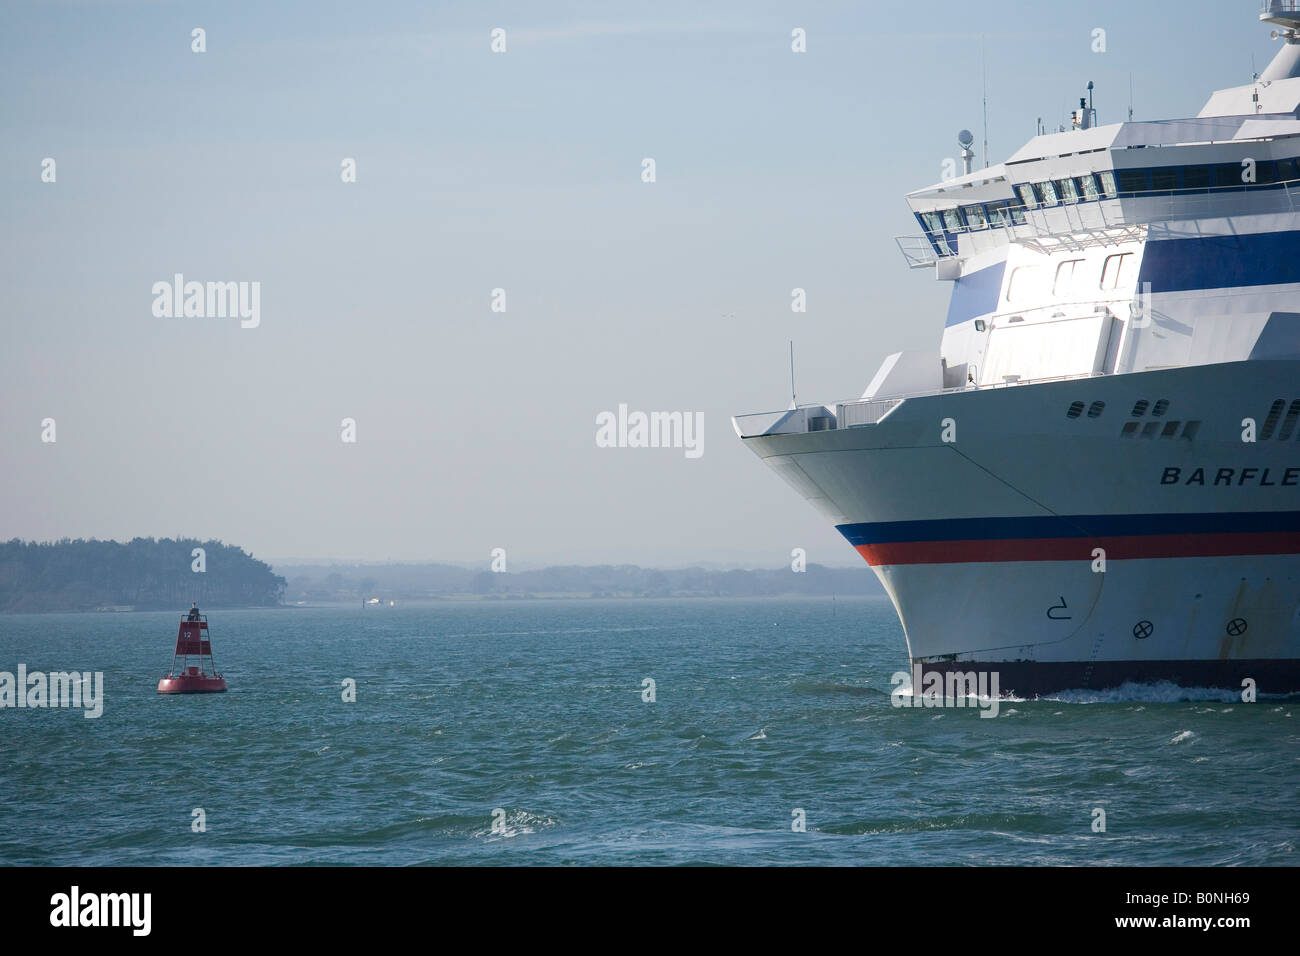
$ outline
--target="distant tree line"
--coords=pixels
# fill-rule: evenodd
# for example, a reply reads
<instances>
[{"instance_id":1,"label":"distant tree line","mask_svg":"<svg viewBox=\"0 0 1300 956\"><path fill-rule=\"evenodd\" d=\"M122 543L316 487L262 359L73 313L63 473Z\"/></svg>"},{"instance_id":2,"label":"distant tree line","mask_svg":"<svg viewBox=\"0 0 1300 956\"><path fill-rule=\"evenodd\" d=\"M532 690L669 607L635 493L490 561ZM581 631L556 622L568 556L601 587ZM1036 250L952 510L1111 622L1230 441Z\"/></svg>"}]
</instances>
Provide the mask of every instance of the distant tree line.
<instances>
[{"instance_id":1,"label":"distant tree line","mask_svg":"<svg viewBox=\"0 0 1300 956\"><path fill-rule=\"evenodd\" d=\"M281 605L286 582L267 565L237 547L213 540L136 538L127 543L66 538L56 542L24 542L16 538L0 545L0 612L87 611L99 609L188 609L191 601L197 601L201 608ZM203 571L194 571L194 548L203 548Z\"/></svg>"}]
</instances>

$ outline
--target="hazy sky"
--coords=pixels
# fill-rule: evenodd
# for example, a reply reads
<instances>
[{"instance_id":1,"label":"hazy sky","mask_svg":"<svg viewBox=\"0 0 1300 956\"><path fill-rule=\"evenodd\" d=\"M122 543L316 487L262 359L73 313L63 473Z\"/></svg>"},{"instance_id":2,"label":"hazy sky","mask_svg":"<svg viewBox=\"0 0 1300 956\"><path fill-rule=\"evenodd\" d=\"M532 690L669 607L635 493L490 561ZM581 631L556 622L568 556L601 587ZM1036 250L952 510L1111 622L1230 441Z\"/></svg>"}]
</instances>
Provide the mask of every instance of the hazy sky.
<instances>
[{"instance_id":1,"label":"hazy sky","mask_svg":"<svg viewBox=\"0 0 1300 956\"><path fill-rule=\"evenodd\" d=\"M889 351L936 346L950 286L906 268L892 237L917 231L901 195L936 181L963 125L981 142L980 37L986 47L990 160L1001 161L1033 134L1037 117L1058 125L1093 79L1100 123L1124 119L1132 74L1136 119L1195 115L1213 89L1242 84L1276 52L1254 0L874 3L96 3L7 3L0 12L0 322L0 538L214 536L266 557L481 561L503 546L514 564L730 561L775 568L798 546L819 563L859 560L837 533L735 438L729 415L785 408L789 400L787 340L794 339L800 401L857 398ZM690 460L681 449L597 448L596 416L623 403L633 410L703 412L703 456ZM260 325L242 329L239 318L156 318L152 286L179 273L187 280L260 283ZM791 312L792 288L806 289L808 312ZM807 53L791 52L793 28L807 31ZM356 443L341 441L341 419L356 419ZM341 182L343 159L356 159L357 182ZM506 53L491 52L492 29L505 29ZM206 53L191 52L193 28L205 29ZM41 442L44 418L55 419L57 442ZM55 159L56 182L41 182L44 158ZM643 158L655 159L656 182L642 182ZM1106 30L1106 53L1091 52L1096 27ZM493 289L505 289L506 312L491 311Z\"/></svg>"}]
</instances>

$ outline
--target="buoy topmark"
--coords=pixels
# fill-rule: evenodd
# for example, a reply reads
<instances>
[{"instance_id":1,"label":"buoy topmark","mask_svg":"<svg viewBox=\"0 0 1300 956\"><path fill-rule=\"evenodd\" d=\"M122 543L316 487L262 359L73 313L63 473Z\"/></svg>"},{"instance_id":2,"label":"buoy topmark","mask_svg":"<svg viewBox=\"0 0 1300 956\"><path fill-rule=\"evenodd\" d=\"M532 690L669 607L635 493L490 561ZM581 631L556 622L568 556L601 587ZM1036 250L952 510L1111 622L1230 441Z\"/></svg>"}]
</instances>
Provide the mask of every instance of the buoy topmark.
<instances>
[{"instance_id":1,"label":"buoy topmark","mask_svg":"<svg viewBox=\"0 0 1300 956\"><path fill-rule=\"evenodd\" d=\"M171 673L159 681L158 694L203 693L223 692L228 689L224 677L216 672L212 657L207 618L195 609L179 625ZM189 657L196 657L197 665L190 665ZM178 672L177 660L182 662Z\"/></svg>"}]
</instances>

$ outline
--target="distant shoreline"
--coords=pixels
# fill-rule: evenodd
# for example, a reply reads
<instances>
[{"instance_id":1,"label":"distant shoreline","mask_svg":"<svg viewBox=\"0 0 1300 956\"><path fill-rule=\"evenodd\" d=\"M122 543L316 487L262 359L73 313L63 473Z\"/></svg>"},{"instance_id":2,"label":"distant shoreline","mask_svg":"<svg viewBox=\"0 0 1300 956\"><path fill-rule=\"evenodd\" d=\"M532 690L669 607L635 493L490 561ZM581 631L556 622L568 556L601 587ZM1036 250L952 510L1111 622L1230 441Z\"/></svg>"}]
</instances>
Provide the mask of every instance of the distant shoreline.
<instances>
[{"instance_id":1,"label":"distant shoreline","mask_svg":"<svg viewBox=\"0 0 1300 956\"><path fill-rule=\"evenodd\" d=\"M787 593L762 595L669 595L651 596L627 595L596 597L580 594L512 596L451 595L443 598L413 598L397 601L395 606L385 605L362 609L359 602L326 602L307 604L258 605L223 607L215 605L203 608L204 614L251 611L355 610L362 613L378 615L406 609L454 605L500 605L504 604L580 602L585 603L614 603L700 601L727 602L805 602L876 601L888 598L885 594L840 594L832 595ZM170 609L144 608L114 608L110 609L74 609L27 611L0 611L0 617L38 616L63 614L92 615L168 614ZM177 619L184 617L185 609L178 609L174 612Z\"/></svg>"}]
</instances>

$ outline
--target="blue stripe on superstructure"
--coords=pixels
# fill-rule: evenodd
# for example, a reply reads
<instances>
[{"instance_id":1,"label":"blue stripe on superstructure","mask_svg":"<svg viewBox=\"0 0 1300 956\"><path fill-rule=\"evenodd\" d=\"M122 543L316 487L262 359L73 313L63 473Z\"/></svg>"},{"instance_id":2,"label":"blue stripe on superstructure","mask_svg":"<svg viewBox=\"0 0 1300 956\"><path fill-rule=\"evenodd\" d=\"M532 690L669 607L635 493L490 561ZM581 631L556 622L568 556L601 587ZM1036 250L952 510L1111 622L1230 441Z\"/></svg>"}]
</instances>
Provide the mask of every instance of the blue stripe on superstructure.
<instances>
[{"instance_id":1,"label":"blue stripe on superstructure","mask_svg":"<svg viewBox=\"0 0 1300 956\"><path fill-rule=\"evenodd\" d=\"M996 310L1006 263L1003 261L955 280L945 327L949 327Z\"/></svg>"},{"instance_id":2,"label":"blue stripe on superstructure","mask_svg":"<svg viewBox=\"0 0 1300 956\"><path fill-rule=\"evenodd\" d=\"M1143 282L1151 282L1151 293L1191 291L1300 282L1300 231L1283 231L1241 235L1150 241L1145 246L1138 281L1140 290Z\"/></svg>"},{"instance_id":3,"label":"blue stripe on superstructure","mask_svg":"<svg viewBox=\"0 0 1300 956\"><path fill-rule=\"evenodd\" d=\"M1300 531L1300 511L1275 512L999 517L845 524L836 527L853 546L882 543L931 541L1044 539L1146 535L1275 532Z\"/></svg>"}]
</instances>

